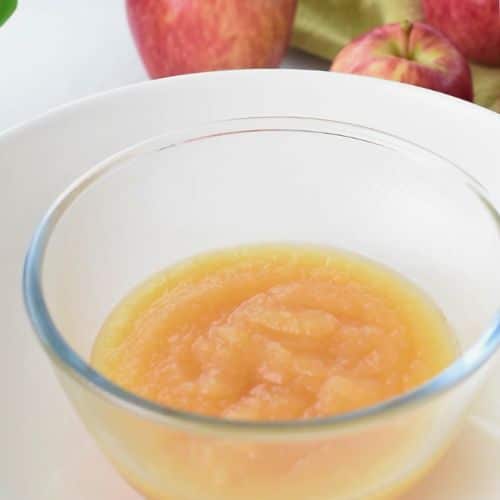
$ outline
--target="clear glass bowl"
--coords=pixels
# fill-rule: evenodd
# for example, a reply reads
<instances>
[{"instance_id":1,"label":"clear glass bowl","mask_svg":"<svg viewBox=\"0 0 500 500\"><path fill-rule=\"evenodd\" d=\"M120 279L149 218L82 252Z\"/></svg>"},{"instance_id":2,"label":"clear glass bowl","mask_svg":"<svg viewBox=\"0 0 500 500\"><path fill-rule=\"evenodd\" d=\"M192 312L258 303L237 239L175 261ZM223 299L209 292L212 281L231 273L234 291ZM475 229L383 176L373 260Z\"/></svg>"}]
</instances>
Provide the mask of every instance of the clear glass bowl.
<instances>
[{"instance_id":1,"label":"clear glass bowl","mask_svg":"<svg viewBox=\"0 0 500 500\"><path fill-rule=\"evenodd\" d=\"M484 188L461 169L438 155L400 138L353 124L301 117L263 117L230 120L203 125L194 130L154 138L105 160L77 181L57 199L37 229L26 259L24 286L27 311L70 399L107 456L130 483L150 498L184 500L340 500L390 497L408 486L438 458L455 433L461 416L487 373L488 362L500 342L497 308L500 295L500 256L499 217ZM156 271L189 256L215 248L266 241L318 243L357 252L393 268L420 286L441 307L460 343L462 354L448 369L410 393L361 411L315 420L263 423L222 420L162 407L122 390L92 369L87 362L95 336L108 312L131 288Z\"/></svg>"}]
</instances>

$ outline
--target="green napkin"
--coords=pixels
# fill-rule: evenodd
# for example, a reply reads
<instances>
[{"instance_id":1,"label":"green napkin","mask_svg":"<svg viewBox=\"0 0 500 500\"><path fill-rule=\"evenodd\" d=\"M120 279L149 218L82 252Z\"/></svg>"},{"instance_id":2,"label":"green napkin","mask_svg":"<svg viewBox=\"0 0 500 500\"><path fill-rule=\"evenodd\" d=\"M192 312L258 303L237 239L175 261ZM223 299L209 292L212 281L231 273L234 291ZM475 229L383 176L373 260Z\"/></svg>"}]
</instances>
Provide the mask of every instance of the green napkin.
<instances>
[{"instance_id":1,"label":"green napkin","mask_svg":"<svg viewBox=\"0 0 500 500\"><path fill-rule=\"evenodd\" d=\"M500 68L494 67L489 67L473 64L471 66L473 78L475 98L476 103L496 111L500 113Z\"/></svg>"},{"instance_id":2,"label":"green napkin","mask_svg":"<svg viewBox=\"0 0 500 500\"><path fill-rule=\"evenodd\" d=\"M406 19L415 20L422 18L419 0L299 0L292 40L292 45L305 51L326 59L331 60L338 53L340 49L355 37L376 27L388 23L402 21ZM476 103L500 111L500 68L493 68L476 65L472 65L472 70Z\"/></svg>"},{"instance_id":3,"label":"green napkin","mask_svg":"<svg viewBox=\"0 0 500 500\"><path fill-rule=\"evenodd\" d=\"M16 8L17 4L17 0L0 0L0 26L7 20L14 11Z\"/></svg>"}]
</instances>

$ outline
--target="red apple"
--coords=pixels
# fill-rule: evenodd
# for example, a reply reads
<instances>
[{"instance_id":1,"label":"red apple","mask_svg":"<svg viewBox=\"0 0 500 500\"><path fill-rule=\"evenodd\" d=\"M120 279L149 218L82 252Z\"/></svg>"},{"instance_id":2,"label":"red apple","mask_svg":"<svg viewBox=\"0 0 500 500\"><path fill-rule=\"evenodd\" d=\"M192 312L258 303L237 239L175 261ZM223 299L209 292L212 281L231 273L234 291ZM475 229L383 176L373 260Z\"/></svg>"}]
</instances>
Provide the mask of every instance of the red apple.
<instances>
[{"instance_id":1,"label":"red apple","mask_svg":"<svg viewBox=\"0 0 500 500\"><path fill-rule=\"evenodd\" d=\"M428 88L468 100L472 100L473 94L470 68L464 56L440 33L430 26L418 22L412 23L407 22L384 25L354 40L340 51L332 63L331 70L373 76L407 83Z\"/></svg>"},{"instance_id":2,"label":"red apple","mask_svg":"<svg viewBox=\"0 0 500 500\"><path fill-rule=\"evenodd\" d=\"M493 65L500 65L500 0L422 0L422 5L427 22L434 26L447 36L466 57L477 62Z\"/></svg>"},{"instance_id":3,"label":"red apple","mask_svg":"<svg viewBox=\"0 0 500 500\"><path fill-rule=\"evenodd\" d=\"M185 73L238 68L274 67L279 65L288 44L297 0L127 0L127 10L129 22L137 46L149 75L154 78Z\"/></svg>"}]
</instances>

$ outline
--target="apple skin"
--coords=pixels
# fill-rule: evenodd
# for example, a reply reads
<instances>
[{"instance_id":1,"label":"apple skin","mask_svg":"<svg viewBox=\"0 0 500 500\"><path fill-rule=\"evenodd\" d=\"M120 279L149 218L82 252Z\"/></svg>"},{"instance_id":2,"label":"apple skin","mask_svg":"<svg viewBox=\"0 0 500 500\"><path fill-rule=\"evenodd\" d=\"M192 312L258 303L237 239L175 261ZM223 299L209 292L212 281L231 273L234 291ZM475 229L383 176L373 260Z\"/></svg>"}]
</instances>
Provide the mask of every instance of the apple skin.
<instances>
[{"instance_id":1,"label":"apple skin","mask_svg":"<svg viewBox=\"0 0 500 500\"><path fill-rule=\"evenodd\" d=\"M470 67L464 57L449 40L431 26L418 22L410 22L383 25L355 39L338 53L331 67L331 71L351 73L377 77L415 85L446 93L472 102L473 92Z\"/></svg>"},{"instance_id":2,"label":"apple skin","mask_svg":"<svg viewBox=\"0 0 500 500\"><path fill-rule=\"evenodd\" d=\"M126 4L129 23L138 49L149 75L154 78L187 73L224 69L276 67L281 61L288 44L291 33L297 0L127 0Z\"/></svg>"},{"instance_id":3,"label":"apple skin","mask_svg":"<svg viewBox=\"0 0 500 500\"><path fill-rule=\"evenodd\" d=\"M500 2L496 0L422 0L422 5L426 21L445 34L466 57L476 62L491 65L500 66Z\"/></svg>"}]
</instances>

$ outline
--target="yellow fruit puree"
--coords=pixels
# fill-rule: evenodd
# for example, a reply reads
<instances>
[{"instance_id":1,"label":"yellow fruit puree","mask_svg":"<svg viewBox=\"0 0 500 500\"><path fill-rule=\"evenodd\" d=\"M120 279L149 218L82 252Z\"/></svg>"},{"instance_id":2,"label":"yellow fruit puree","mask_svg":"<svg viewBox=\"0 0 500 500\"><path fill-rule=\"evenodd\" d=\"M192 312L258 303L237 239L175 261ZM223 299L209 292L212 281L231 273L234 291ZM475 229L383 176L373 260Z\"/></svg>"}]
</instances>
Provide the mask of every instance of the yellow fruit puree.
<instances>
[{"instance_id":1,"label":"yellow fruit puree","mask_svg":"<svg viewBox=\"0 0 500 500\"><path fill-rule=\"evenodd\" d=\"M129 294L113 311L99 333L92 354L92 365L112 381L142 397L173 408L230 419L271 420L305 419L338 414L369 406L408 391L436 374L451 362L456 354L456 346L444 317L428 298L412 284L385 267L355 255L327 248L283 244L252 246L216 251L195 257L154 275Z\"/></svg>"}]
</instances>

